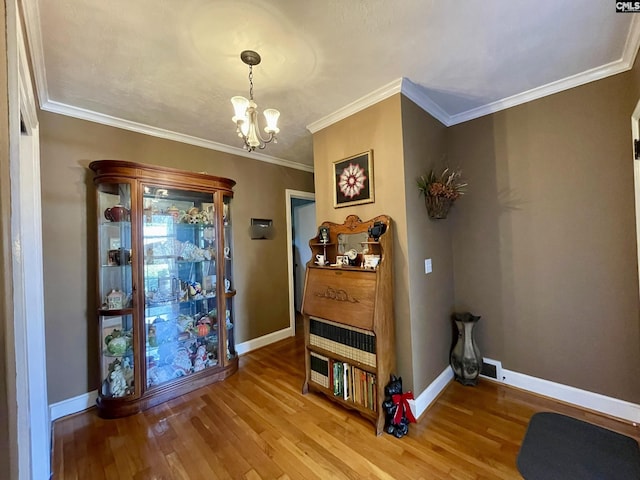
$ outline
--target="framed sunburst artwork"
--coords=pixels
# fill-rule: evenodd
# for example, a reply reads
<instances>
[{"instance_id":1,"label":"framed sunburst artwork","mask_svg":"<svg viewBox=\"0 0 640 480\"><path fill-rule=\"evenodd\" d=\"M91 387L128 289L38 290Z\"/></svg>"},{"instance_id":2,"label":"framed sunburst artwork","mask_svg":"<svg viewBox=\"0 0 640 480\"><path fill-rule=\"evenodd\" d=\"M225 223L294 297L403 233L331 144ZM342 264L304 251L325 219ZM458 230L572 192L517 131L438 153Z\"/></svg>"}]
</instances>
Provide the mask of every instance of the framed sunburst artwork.
<instances>
[{"instance_id":1,"label":"framed sunburst artwork","mask_svg":"<svg viewBox=\"0 0 640 480\"><path fill-rule=\"evenodd\" d=\"M333 163L334 189L334 208L374 202L373 171L373 155L371 150L334 162Z\"/></svg>"}]
</instances>

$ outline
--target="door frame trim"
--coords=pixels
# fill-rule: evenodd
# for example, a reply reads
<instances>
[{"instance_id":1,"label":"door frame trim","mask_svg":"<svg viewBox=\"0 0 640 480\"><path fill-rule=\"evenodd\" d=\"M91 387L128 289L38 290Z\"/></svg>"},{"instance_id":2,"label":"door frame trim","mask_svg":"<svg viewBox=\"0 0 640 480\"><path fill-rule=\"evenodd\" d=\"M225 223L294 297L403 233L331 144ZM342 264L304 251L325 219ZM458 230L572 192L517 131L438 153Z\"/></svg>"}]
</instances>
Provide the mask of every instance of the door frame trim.
<instances>
[{"instance_id":1,"label":"door frame trim","mask_svg":"<svg viewBox=\"0 0 640 480\"><path fill-rule=\"evenodd\" d=\"M14 307L13 323L7 329L8 341L12 343L12 358L7 358L15 372L14 392L16 404L15 420L16 430L18 479L49 478L51 474L51 425L48 405L45 343L43 255L40 174L39 126L25 39L22 32L22 21L17 0L6 2L9 117L9 132L11 187L11 245L13 257Z\"/></svg>"},{"instance_id":2,"label":"door frame trim","mask_svg":"<svg viewBox=\"0 0 640 480\"><path fill-rule=\"evenodd\" d=\"M640 100L639 100L631 116L631 129L632 133L631 146L631 158L633 163L634 173L634 187L635 205L636 227L637 264L639 281L640 279L640 159L634 159L635 154L634 141L640 141Z\"/></svg>"}]
</instances>

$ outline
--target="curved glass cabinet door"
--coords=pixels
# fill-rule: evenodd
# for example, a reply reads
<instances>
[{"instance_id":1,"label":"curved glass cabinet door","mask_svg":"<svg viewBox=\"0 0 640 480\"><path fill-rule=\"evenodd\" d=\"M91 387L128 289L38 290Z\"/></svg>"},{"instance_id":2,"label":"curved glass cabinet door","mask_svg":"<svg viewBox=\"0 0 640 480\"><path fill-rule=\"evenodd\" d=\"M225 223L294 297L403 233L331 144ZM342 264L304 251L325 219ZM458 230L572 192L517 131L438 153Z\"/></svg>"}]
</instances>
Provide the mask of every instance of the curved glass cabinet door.
<instances>
[{"instance_id":1,"label":"curved glass cabinet door","mask_svg":"<svg viewBox=\"0 0 640 480\"><path fill-rule=\"evenodd\" d=\"M132 244L131 203L131 185L127 183L102 183L98 185L97 202L99 220L98 231L99 272L98 287L101 304L98 312L100 339L100 365L101 383L99 394L102 398L118 398L136 395L136 369L134 352L135 344L134 340L133 273L131 260Z\"/></svg>"},{"instance_id":2,"label":"curved glass cabinet door","mask_svg":"<svg viewBox=\"0 0 640 480\"><path fill-rule=\"evenodd\" d=\"M144 219L142 229L144 257L143 265L144 295L146 382L147 388L153 388L218 365L220 345L217 317L218 313L218 277L216 251L217 228L214 194L182 190L155 185L145 185L143 199Z\"/></svg>"},{"instance_id":3,"label":"curved glass cabinet door","mask_svg":"<svg viewBox=\"0 0 640 480\"><path fill-rule=\"evenodd\" d=\"M234 299L236 292L233 279L232 258L232 248L231 197L227 196L223 196L223 225L224 261L222 265L224 271L225 285L225 314L226 336L225 340L227 353L226 360L231 360L237 356L235 345Z\"/></svg>"}]
</instances>

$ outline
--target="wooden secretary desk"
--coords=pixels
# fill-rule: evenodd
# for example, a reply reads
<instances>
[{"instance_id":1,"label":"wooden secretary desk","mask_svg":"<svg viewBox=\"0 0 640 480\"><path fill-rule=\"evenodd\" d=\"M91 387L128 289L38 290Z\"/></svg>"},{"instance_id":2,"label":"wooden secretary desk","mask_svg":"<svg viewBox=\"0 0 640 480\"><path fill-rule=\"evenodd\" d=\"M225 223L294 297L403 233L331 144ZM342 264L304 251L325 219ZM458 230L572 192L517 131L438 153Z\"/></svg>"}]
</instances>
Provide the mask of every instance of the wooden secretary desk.
<instances>
[{"instance_id":1,"label":"wooden secretary desk","mask_svg":"<svg viewBox=\"0 0 640 480\"><path fill-rule=\"evenodd\" d=\"M312 260L307 264L303 303L305 350L305 380L302 393L312 391L324 394L328 399L355 411L373 423L377 434L381 434L384 427L385 413L381 407L384 397L384 387L395 368L395 337L393 291L393 231L390 217L382 215L364 222L355 215L349 215L343 224L325 222L319 227L328 229L328 235L323 238L320 234L309 242L312 252ZM316 255L323 256L327 263L319 265ZM381 230L387 230L377 238Z\"/></svg>"}]
</instances>

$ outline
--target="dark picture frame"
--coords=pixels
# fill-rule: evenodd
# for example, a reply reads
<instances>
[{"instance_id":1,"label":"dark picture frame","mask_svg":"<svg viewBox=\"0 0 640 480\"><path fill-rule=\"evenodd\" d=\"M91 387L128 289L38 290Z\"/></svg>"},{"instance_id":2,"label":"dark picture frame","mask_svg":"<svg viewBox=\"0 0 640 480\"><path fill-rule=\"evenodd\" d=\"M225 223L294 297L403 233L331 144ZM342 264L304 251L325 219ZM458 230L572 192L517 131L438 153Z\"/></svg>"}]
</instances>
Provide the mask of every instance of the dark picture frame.
<instances>
[{"instance_id":1,"label":"dark picture frame","mask_svg":"<svg viewBox=\"0 0 640 480\"><path fill-rule=\"evenodd\" d=\"M338 161L333 162L334 208L343 207L374 202L373 163L373 151L369 150Z\"/></svg>"}]
</instances>

